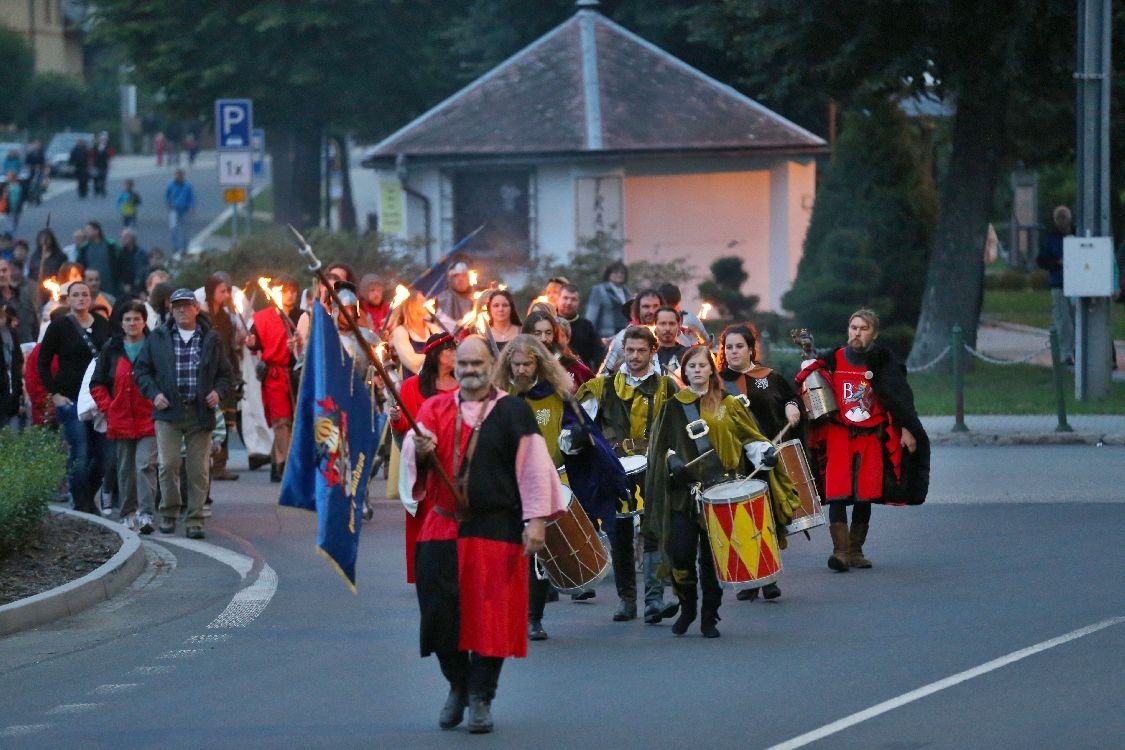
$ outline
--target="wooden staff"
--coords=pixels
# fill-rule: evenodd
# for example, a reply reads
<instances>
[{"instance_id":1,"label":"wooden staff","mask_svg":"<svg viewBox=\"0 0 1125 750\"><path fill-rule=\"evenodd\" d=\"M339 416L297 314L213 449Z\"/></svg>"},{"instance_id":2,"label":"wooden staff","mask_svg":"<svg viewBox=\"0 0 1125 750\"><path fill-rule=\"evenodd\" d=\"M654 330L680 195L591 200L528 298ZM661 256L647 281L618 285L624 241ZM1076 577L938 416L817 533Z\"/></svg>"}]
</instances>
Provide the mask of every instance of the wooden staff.
<instances>
[{"instance_id":1,"label":"wooden staff","mask_svg":"<svg viewBox=\"0 0 1125 750\"><path fill-rule=\"evenodd\" d=\"M316 258L311 247L300 233L290 224L290 228L301 242L298 252L308 260L308 268L325 287L344 319L349 330L355 337L357 342L382 379L385 389L389 393L414 432L419 436L423 435L414 417L406 407L396 387L375 352L371 343L362 335L352 309L342 303L334 287L323 271L321 262ZM449 475L439 461L433 460L432 464L440 479L457 499L461 497Z\"/></svg>"}]
</instances>

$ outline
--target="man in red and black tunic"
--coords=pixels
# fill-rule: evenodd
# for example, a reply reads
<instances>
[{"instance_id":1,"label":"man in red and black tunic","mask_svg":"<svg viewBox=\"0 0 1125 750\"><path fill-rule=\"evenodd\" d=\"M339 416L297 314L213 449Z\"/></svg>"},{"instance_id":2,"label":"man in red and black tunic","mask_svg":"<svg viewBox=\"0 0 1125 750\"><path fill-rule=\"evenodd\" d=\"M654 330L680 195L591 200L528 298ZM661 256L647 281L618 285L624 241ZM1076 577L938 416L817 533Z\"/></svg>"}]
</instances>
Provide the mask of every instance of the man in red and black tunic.
<instances>
[{"instance_id":1,"label":"man in red and black tunic","mask_svg":"<svg viewBox=\"0 0 1125 750\"><path fill-rule=\"evenodd\" d=\"M272 304L254 314L252 331L246 342L248 348L260 352L264 376L259 372L263 405L267 423L274 432L274 440L271 453L271 481L280 482L283 474L291 440L294 412L294 395L291 377L295 360L293 352L296 338L296 324L301 312L298 306L299 286L292 277L283 277L276 280L281 289L280 302L282 310Z\"/></svg>"},{"instance_id":2,"label":"man in red and black tunic","mask_svg":"<svg viewBox=\"0 0 1125 750\"><path fill-rule=\"evenodd\" d=\"M823 495L829 507L829 526L834 552L828 559L828 567L837 572L873 567L861 550L868 534L872 503L920 505L928 492L930 451L929 440L918 417L904 365L877 342L880 320L873 310L860 309L848 319L848 346L824 352L803 367L798 382L817 369L829 376L839 411L810 426L809 446L814 458L814 470L821 475ZM848 525L847 508L853 506L850 530Z\"/></svg>"},{"instance_id":3,"label":"man in red and black tunic","mask_svg":"<svg viewBox=\"0 0 1125 750\"><path fill-rule=\"evenodd\" d=\"M566 510L560 482L531 408L521 399L511 397L489 383L493 364L490 347L481 337L472 336L458 346L455 373L460 390L435 396L424 403L416 416L422 434L408 433L403 444L403 470L418 473L411 483L415 497L430 500L415 549L416 588L421 614L421 656L436 655L451 689L438 721L443 730L459 725L468 706L470 732L481 733L493 730L490 711L504 657L526 657L528 629L528 566L525 557L543 549L546 520ZM459 489L457 496L432 467L436 460Z\"/></svg>"}]
</instances>

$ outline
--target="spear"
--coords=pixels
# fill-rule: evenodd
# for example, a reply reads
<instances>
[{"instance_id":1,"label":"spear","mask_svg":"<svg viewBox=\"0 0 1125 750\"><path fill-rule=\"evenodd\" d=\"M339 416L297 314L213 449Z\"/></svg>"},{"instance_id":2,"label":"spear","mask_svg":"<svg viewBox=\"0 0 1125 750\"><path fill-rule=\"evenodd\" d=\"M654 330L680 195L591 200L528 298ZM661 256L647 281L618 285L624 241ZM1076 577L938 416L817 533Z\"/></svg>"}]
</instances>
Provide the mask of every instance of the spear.
<instances>
[{"instance_id":1,"label":"spear","mask_svg":"<svg viewBox=\"0 0 1125 750\"><path fill-rule=\"evenodd\" d=\"M356 341L380 376L386 390L392 397L394 401L416 435L422 438L423 434L413 416L407 408L394 384L377 355L371 343L362 335L352 309L342 303L333 285L322 269L322 265L305 239L293 226L288 226L301 243L298 252L308 260L308 270L312 272L326 289L342 315L350 332L355 336ZM440 462L435 460L432 463L441 480L461 504L461 494Z\"/></svg>"}]
</instances>

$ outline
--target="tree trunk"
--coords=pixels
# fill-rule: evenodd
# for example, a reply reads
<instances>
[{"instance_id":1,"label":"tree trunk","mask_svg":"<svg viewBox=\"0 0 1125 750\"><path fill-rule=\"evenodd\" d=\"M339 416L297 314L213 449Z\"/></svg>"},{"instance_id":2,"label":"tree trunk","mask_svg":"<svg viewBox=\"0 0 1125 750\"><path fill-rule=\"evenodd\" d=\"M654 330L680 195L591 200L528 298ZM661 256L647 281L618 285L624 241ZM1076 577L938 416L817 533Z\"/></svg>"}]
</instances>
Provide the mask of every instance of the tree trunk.
<instances>
[{"instance_id":1,"label":"tree trunk","mask_svg":"<svg viewBox=\"0 0 1125 750\"><path fill-rule=\"evenodd\" d=\"M915 368L931 363L950 343L951 329L955 323L963 329L965 343L975 348L983 293L984 260L983 252L1003 143L1005 95L994 86L969 87L960 95L954 122L949 170L942 188L941 212L933 240L920 316L908 364ZM947 369L951 360L946 358L941 365Z\"/></svg>"},{"instance_id":2,"label":"tree trunk","mask_svg":"<svg viewBox=\"0 0 1125 750\"><path fill-rule=\"evenodd\" d=\"M301 231L318 225L320 212L321 142L321 129L313 124L306 123L297 125L274 141L272 152L275 221L282 224L290 224Z\"/></svg>"},{"instance_id":3,"label":"tree trunk","mask_svg":"<svg viewBox=\"0 0 1125 750\"><path fill-rule=\"evenodd\" d=\"M341 231L353 232L357 229L356 212L350 179L350 158L346 136L337 134L330 136L335 143L337 151L340 156L340 175L342 191L338 209L339 215L339 227Z\"/></svg>"}]
</instances>

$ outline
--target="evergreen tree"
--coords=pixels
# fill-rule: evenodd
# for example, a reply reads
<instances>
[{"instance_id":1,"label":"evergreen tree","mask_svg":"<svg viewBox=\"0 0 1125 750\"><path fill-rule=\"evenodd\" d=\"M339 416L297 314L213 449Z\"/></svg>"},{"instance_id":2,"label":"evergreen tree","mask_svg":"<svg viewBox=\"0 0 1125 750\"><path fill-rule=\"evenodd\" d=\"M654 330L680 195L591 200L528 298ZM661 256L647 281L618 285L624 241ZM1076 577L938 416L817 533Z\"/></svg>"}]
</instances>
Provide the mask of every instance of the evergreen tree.
<instances>
[{"instance_id":1,"label":"evergreen tree","mask_svg":"<svg viewBox=\"0 0 1125 750\"><path fill-rule=\"evenodd\" d=\"M818 192L795 285L783 298L783 306L794 312L799 323L816 331L835 331L850 312L862 305L873 306L880 314L883 326L915 326L923 294L931 235L937 218L937 192L930 174L929 159L921 155L909 122L891 101L869 110L847 114L834 161L829 164ZM841 317L824 319L827 310L843 309Z\"/></svg>"}]
</instances>

